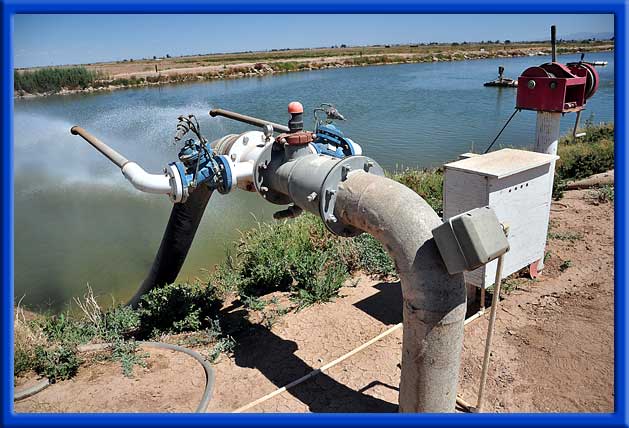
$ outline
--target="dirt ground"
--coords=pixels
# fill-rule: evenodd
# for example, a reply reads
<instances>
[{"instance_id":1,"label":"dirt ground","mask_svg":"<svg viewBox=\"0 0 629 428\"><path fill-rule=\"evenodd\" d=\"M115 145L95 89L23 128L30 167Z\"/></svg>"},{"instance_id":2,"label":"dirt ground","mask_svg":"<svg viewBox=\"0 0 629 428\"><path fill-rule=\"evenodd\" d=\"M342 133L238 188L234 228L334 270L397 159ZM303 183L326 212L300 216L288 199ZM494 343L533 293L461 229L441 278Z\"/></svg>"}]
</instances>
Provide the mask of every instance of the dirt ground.
<instances>
[{"instance_id":1,"label":"dirt ground","mask_svg":"<svg viewBox=\"0 0 629 428\"><path fill-rule=\"evenodd\" d=\"M548 250L550 255L542 276L536 281L520 278L506 280L505 287L508 291L501 303L496 326L486 397L485 412L612 412L614 408L614 264L613 203L598 203L589 198L588 190L568 191L560 203L553 204ZM231 357L224 356L215 364L216 382L208 412L230 412L263 396L348 352L402 320L400 283L387 283L361 277L347 284L336 301L280 316L271 329L245 319L242 309L234 308L229 315L241 328L237 347ZM190 357L175 352L147 349L151 355L146 369L136 369L134 378L123 378L119 364L109 362L83 367L74 379L53 385L39 394L14 404L16 412L191 412L198 404L205 385L202 367ZM327 371L252 408L251 412L397 412L397 406L402 336L399 330ZM467 325L458 393L469 402L475 403L488 318L487 316Z\"/></svg>"}]
</instances>

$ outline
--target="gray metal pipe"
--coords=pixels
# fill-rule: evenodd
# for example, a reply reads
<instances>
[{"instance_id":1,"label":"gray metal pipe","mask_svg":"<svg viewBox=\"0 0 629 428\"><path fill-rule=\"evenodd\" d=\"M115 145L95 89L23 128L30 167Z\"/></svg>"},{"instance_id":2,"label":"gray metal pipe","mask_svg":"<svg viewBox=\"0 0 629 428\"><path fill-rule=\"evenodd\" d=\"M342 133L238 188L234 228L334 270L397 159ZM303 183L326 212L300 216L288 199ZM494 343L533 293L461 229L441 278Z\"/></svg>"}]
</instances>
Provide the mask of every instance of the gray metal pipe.
<instances>
[{"instance_id":1,"label":"gray metal pipe","mask_svg":"<svg viewBox=\"0 0 629 428\"><path fill-rule=\"evenodd\" d=\"M211 117L221 116L262 128L266 125L271 125L276 132L284 133L291 132L287 126L278 124L273 122L245 115L227 110L221 109L214 109L209 112Z\"/></svg>"},{"instance_id":2,"label":"gray metal pipe","mask_svg":"<svg viewBox=\"0 0 629 428\"><path fill-rule=\"evenodd\" d=\"M449 276L430 232L442 223L439 216L419 195L401 184L389 179L360 171L351 173L338 187L335 214L340 221L370 234L380 241L393 259L401 281L403 297L403 345L399 405L400 412L453 412L455 407L458 376L462 349L466 306L466 292L462 274Z\"/></svg>"},{"instance_id":3,"label":"gray metal pipe","mask_svg":"<svg viewBox=\"0 0 629 428\"><path fill-rule=\"evenodd\" d=\"M128 161L125 157L101 141L90 133L85 130L79 126L73 126L70 130L73 135L79 135L86 141L90 144L120 168L122 169L123 167Z\"/></svg>"}]
</instances>

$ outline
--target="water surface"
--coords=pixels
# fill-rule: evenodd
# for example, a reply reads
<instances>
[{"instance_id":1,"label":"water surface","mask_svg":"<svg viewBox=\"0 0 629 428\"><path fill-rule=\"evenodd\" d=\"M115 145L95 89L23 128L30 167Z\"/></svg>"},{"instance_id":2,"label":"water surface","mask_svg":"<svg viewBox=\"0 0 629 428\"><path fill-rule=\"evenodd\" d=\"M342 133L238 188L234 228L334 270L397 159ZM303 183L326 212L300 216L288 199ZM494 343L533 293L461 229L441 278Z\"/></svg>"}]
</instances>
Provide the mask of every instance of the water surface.
<instances>
[{"instance_id":1,"label":"water surface","mask_svg":"<svg viewBox=\"0 0 629 428\"><path fill-rule=\"evenodd\" d=\"M507 76L516 78L523 69L547 61L543 56L518 58L378 66L302 72L276 76L124 90L103 94L60 96L14 101L15 201L15 296L34 306L60 310L74 297L83 293L88 282L107 304L110 296L121 302L131 296L149 269L172 206L165 196L142 194L134 190L117 169L79 137L69 135L69 128L77 123L153 173L175 159L179 149L171 143L178 114L196 113L206 137L211 140L228 133L242 132L250 127L222 118L210 118L207 113L212 108L220 107L283 123L287 121L286 106L291 100L300 100L308 111L321 102L333 102L348 120L339 124L345 132L363 147L364 152L386 168L438 166L464 152L484 150L515 107L515 89L485 88L481 83L496 77L498 65L505 65ZM200 278L220 260L242 230L252 227L259 221L269 221L277 208L254 194L238 191L227 196L214 193L180 277L181 281ZM613 121L614 53L590 53L586 59L609 61L608 67L598 68L602 80L597 93L588 103L582 119ZM513 120L496 145L527 147L534 142L535 113L522 111ZM574 122L573 113L562 118L562 132L569 132ZM560 56L562 62L578 60L577 56ZM309 112L305 126L313 125Z\"/></svg>"}]
</instances>

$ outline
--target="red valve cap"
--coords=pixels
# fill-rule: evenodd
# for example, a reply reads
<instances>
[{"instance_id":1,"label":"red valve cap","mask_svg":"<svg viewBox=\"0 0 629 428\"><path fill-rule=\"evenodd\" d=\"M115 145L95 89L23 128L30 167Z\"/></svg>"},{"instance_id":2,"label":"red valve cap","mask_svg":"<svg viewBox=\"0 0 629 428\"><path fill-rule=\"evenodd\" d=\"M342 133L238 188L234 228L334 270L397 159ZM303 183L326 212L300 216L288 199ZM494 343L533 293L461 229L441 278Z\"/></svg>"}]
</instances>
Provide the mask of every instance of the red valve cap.
<instances>
[{"instance_id":1,"label":"red valve cap","mask_svg":"<svg viewBox=\"0 0 629 428\"><path fill-rule=\"evenodd\" d=\"M288 113L292 114L296 114L303 113L304 109L303 110L303 105L299 102L295 101L288 103Z\"/></svg>"}]
</instances>

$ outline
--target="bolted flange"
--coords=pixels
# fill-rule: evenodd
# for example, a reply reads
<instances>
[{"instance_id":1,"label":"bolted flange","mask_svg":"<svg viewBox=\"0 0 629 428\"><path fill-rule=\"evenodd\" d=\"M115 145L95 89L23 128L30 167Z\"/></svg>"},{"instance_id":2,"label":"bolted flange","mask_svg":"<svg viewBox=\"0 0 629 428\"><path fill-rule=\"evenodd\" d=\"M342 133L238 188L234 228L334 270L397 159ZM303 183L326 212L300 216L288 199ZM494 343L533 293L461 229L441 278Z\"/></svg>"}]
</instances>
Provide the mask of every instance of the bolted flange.
<instances>
[{"instance_id":1,"label":"bolted flange","mask_svg":"<svg viewBox=\"0 0 629 428\"><path fill-rule=\"evenodd\" d=\"M333 233L337 235L347 237L359 235L361 231L351 226L340 223L334 213L336 199L336 195L339 184L347 179L352 173L368 169L370 174L384 176L384 170L373 160L364 156L352 156L341 160L332 168L326 177L321 187L320 209L320 214L326 227Z\"/></svg>"}]
</instances>

